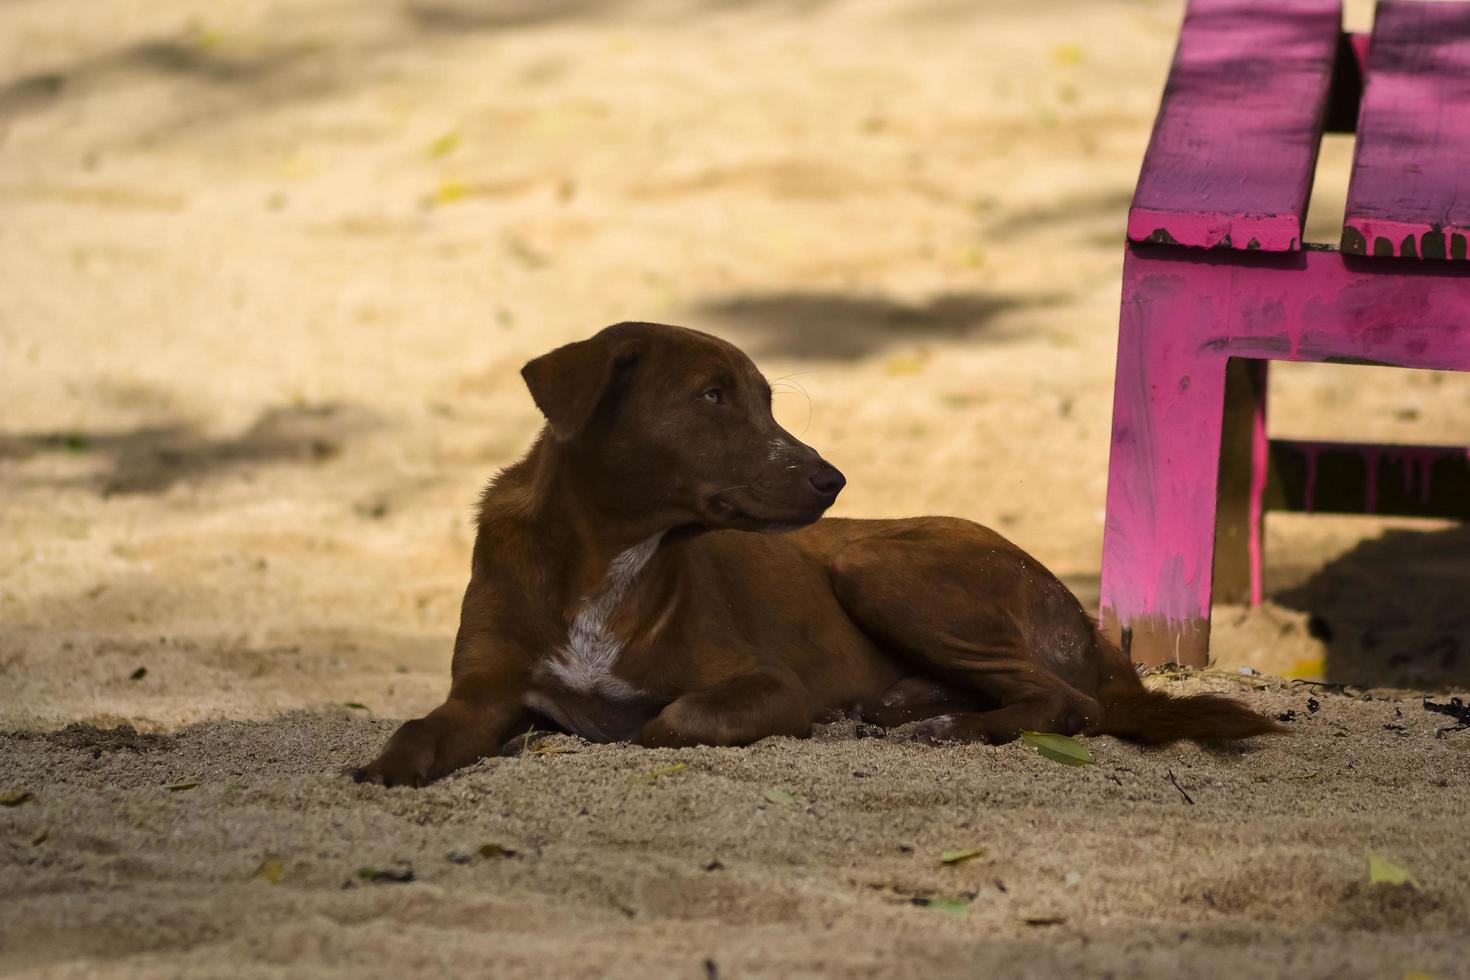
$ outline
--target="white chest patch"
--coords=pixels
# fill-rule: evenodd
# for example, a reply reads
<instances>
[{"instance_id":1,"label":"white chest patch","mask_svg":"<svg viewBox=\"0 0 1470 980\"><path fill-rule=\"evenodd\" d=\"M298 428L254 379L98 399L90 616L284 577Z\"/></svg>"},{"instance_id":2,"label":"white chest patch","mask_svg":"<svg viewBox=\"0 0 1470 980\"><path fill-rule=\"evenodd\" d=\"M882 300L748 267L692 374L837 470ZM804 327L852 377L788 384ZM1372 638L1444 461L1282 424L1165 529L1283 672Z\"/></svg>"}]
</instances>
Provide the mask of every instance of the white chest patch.
<instances>
[{"instance_id":1,"label":"white chest patch","mask_svg":"<svg viewBox=\"0 0 1470 980\"><path fill-rule=\"evenodd\" d=\"M573 691L586 694L597 693L616 698L634 697L639 692L610 673L622 649L622 642L609 630L608 621L659 545L662 534L652 537L620 553L612 560L599 590L585 600L569 627L567 640L546 664L548 671L563 685Z\"/></svg>"}]
</instances>

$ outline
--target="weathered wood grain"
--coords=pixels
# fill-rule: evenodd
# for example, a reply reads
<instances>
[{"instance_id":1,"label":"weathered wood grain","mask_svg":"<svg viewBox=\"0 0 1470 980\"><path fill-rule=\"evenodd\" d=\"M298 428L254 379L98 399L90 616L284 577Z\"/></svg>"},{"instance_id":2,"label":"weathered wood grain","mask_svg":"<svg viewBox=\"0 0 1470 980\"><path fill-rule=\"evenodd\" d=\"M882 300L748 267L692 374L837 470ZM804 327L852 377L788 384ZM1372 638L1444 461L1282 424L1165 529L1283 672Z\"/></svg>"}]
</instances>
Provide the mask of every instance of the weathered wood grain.
<instances>
[{"instance_id":1,"label":"weathered wood grain","mask_svg":"<svg viewBox=\"0 0 1470 980\"><path fill-rule=\"evenodd\" d=\"M1129 215L1128 236L1131 241L1270 251L1293 251L1299 248L1338 47L1341 21L1341 0L1191 0Z\"/></svg>"},{"instance_id":2,"label":"weathered wood grain","mask_svg":"<svg viewBox=\"0 0 1470 980\"><path fill-rule=\"evenodd\" d=\"M1470 3L1380 0L1369 46L1367 71L1341 248L1355 254L1465 260L1470 257Z\"/></svg>"},{"instance_id":3,"label":"weathered wood grain","mask_svg":"<svg viewBox=\"0 0 1470 980\"><path fill-rule=\"evenodd\" d=\"M1106 629L1140 661L1203 664L1207 658L1227 362L1232 358L1374 364L1470 372L1470 266L1375 261L1317 249L1271 256L1133 245L1125 258L1101 585L1101 613ZM1252 453L1264 452L1264 417L1251 440ZM1380 508L1392 499L1378 483L1374 504ZM1256 489L1264 462L1253 468Z\"/></svg>"}]
</instances>

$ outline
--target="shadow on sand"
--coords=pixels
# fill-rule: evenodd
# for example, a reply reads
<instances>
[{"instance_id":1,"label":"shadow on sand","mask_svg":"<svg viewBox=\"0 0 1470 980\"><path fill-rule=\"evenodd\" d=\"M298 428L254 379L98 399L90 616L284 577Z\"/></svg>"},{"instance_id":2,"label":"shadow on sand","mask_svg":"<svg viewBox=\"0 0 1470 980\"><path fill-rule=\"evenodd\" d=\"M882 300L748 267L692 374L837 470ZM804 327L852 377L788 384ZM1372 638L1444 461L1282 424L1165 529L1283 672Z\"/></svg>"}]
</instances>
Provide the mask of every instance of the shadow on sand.
<instances>
[{"instance_id":1,"label":"shadow on sand","mask_svg":"<svg viewBox=\"0 0 1470 980\"><path fill-rule=\"evenodd\" d=\"M800 359L856 360L895 344L931 339L964 339L968 341L1004 341L1012 336L996 328L994 320L1008 311L1057 303L1062 298L1051 295L1037 297L994 295L973 292L945 293L923 302L911 303L879 295L796 291L734 295L705 301L696 308L696 313L729 330L730 338L754 357L780 357Z\"/></svg>"},{"instance_id":2,"label":"shadow on sand","mask_svg":"<svg viewBox=\"0 0 1470 980\"><path fill-rule=\"evenodd\" d=\"M60 480L64 485L89 484L104 496L162 493L179 481L206 477L234 467L274 463L324 461L336 455L345 440L377 426L376 420L362 408L331 403L311 406L273 408L262 413L246 430L234 437L212 438L201 433L192 423L181 422L106 433L75 431L40 433L0 433L0 459L25 459L45 452L104 456L107 466L92 476Z\"/></svg>"},{"instance_id":3,"label":"shadow on sand","mask_svg":"<svg viewBox=\"0 0 1470 980\"><path fill-rule=\"evenodd\" d=\"M1327 645L1326 674L1328 682L1434 690L1470 688L1470 525L1435 531L1391 530L1377 539L1364 541L1298 585L1273 596L1277 603L1309 614L1309 630Z\"/></svg>"}]
</instances>

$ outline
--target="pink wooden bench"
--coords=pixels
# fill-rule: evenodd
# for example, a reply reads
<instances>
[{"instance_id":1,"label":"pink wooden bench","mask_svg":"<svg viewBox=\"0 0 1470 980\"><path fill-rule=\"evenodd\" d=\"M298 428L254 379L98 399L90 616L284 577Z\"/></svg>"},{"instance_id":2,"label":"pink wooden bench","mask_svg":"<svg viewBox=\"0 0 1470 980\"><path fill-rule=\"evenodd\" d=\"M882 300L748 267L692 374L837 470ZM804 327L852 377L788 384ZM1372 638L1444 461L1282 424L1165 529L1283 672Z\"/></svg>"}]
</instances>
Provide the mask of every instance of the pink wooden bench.
<instances>
[{"instance_id":1,"label":"pink wooden bench","mask_svg":"<svg viewBox=\"0 0 1470 980\"><path fill-rule=\"evenodd\" d=\"M1470 518L1470 458L1465 447L1379 446L1270 440L1266 425L1266 367L1271 359L1470 371L1470 3L1380 0L1371 38L1341 34L1341 0L1191 0L1128 219L1101 587L1101 615L1106 631L1141 663L1206 664L1212 597L1260 602L1262 591L1262 522L1266 509ZM1356 122L1356 147L1340 249L1302 242L1321 133L1330 124L1351 130Z\"/></svg>"}]
</instances>

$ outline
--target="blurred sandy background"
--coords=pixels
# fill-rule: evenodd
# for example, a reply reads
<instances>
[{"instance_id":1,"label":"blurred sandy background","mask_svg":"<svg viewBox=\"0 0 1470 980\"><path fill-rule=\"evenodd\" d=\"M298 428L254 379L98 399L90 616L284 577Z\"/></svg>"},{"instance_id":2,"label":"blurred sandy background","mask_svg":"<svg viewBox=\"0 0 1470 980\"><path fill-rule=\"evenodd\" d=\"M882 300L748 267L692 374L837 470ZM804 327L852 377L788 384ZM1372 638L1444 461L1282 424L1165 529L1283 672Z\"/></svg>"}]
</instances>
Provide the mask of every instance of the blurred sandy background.
<instances>
[{"instance_id":1,"label":"blurred sandy background","mask_svg":"<svg viewBox=\"0 0 1470 980\"><path fill-rule=\"evenodd\" d=\"M192 789L193 819L238 844L224 881L262 861L261 827L289 824L301 795L323 794L319 840L341 806L380 807L368 790L339 786L331 769L372 751L392 720L425 712L443 694L479 486L527 447L540 423L516 373L525 359L623 318L666 320L722 333L808 393L778 398L779 417L848 474L839 515L961 514L1001 529L1096 602L1124 216L1172 50L1181 6L1172 0L607 2L572 0L235 0L2 0L0 33L0 728L36 731L76 722L206 736L260 749L231 771L278 805L250 832L230 820L239 798ZM1459 529L1347 519L1271 519L1269 606L1217 609L1214 653L1221 666L1370 687L1464 689L1470 682L1470 539ZM108 748L116 773L89 776L92 736L12 742L14 768L0 782L30 785L40 798L10 812L25 894L67 894L67 873L195 901L177 864L113 867L140 840L113 818L159 788L136 747ZM1279 435L1460 442L1470 439L1470 383L1433 374L1303 367L1275 373L1272 426ZM1336 241L1352 142L1333 136L1324 150L1309 238ZM1418 772L1390 723L1346 700L1341 721L1382 765ZM32 837L60 815L112 850L38 867ZM1174 867L1136 861L1140 916L1170 922ZM590 780L655 765L626 748L568 754ZM1465 772L1464 734L1438 740L1411 699L1437 775ZM127 906L102 903L99 955L133 951ZM785 745L719 756L724 766L802 766L802 749ZM484 770L389 807L412 825ZM975 747L952 757L990 759L996 779L1033 779L1022 756ZM542 800L556 783L514 782L521 762L483 765L520 798ZM36 925L21 961L57 968L57 936ZM1355 777L1291 805L1326 820ZM1393 810L1404 785L1378 780L1360 810ZM837 766L861 770L875 743L836 741ZM1418 828L1452 798L1445 789L1397 818ZM1462 807L1424 833L1427 840L1466 839ZM1351 826L1322 846L1357 861L1363 842ZM929 809L895 770L893 786L915 819ZM54 814L34 780L60 773ZM1118 834L1149 821L1118 802ZM271 773L289 762L313 774L282 785ZM1349 26L1366 27L1370 5L1350 3ZM27 924L63 913L36 898ZM1426 842L1420 863L1454 869ZM1106 801L1080 794L1076 820ZM140 971L185 969L166 957ZM1231 765L1188 749L1202 767ZM801 973L799 959L764 964Z\"/></svg>"}]
</instances>

